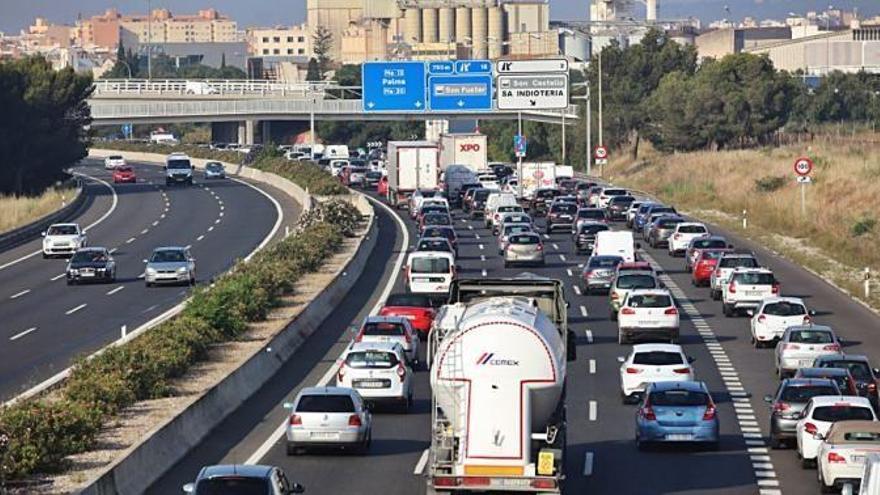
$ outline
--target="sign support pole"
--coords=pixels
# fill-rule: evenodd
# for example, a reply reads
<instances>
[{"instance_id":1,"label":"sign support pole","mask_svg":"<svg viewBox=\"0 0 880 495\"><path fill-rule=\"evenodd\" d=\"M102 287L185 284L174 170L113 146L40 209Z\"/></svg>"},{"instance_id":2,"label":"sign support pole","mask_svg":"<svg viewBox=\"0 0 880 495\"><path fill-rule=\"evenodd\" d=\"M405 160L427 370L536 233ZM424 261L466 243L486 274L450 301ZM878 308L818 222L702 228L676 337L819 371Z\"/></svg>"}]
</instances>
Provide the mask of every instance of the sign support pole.
<instances>
[{"instance_id":1,"label":"sign support pole","mask_svg":"<svg viewBox=\"0 0 880 495\"><path fill-rule=\"evenodd\" d=\"M800 187L801 185L801 212L803 217L805 218L806 216L806 208L805 197L806 185L808 185L804 182L801 182Z\"/></svg>"},{"instance_id":2,"label":"sign support pole","mask_svg":"<svg viewBox=\"0 0 880 495\"><path fill-rule=\"evenodd\" d=\"M592 146L591 123L591 91L589 83L587 79L586 90L586 154L586 172L587 176L591 176L592 170L592 155L593 151Z\"/></svg>"},{"instance_id":3,"label":"sign support pole","mask_svg":"<svg viewBox=\"0 0 880 495\"><path fill-rule=\"evenodd\" d=\"M517 159L518 163L517 164L518 188L519 191L518 196L522 199L524 195L524 182L522 160L522 156L518 156ZM518 133L521 137L523 132L522 125L522 113L518 111Z\"/></svg>"},{"instance_id":4,"label":"sign support pole","mask_svg":"<svg viewBox=\"0 0 880 495\"><path fill-rule=\"evenodd\" d=\"M566 157L566 117L565 112L568 110L562 110L561 113L561 160L563 165L567 164Z\"/></svg>"}]
</instances>

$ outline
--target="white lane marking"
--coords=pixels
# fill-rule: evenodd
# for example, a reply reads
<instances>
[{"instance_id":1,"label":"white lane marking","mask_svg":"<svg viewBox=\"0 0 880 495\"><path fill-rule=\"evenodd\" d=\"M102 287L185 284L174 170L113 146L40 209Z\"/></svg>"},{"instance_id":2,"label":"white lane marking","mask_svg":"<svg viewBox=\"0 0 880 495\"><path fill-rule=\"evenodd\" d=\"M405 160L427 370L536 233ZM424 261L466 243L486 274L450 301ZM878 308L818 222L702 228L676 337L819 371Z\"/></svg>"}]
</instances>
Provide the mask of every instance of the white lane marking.
<instances>
[{"instance_id":1,"label":"white lane marking","mask_svg":"<svg viewBox=\"0 0 880 495\"><path fill-rule=\"evenodd\" d=\"M214 226L210 226L207 230L208 232L213 231L215 227Z\"/></svg>"},{"instance_id":2,"label":"white lane marking","mask_svg":"<svg viewBox=\"0 0 880 495\"><path fill-rule=\"evenodd\" d=\"M564 254L560 254L559 256L562 261L564 262L568 261L566 259L566 257Z\"/></svg>"},{"instance_id":3,"label":"white lane marking","mask_svg":"<svg viewBox=\"0 0 880 495\"><path fill-rule=\"evenodd\" d=\"M75 313L81 310L87 306L87 305L88 304L84 303L71 309L65 312L66 315L70 315Z\"/></svg>"},{"instance_id":4,"label":"white lane marking","mask_svg":"<svg viewBox=\"0 0 880 495\"><path fill-rule=\"evenodd\" d=\"M221 211L218 216L221 217L225 216L224 215L224 212Z\"/></svg>"},{"instance_id":5,"label":"white lane marking","mask_svg":"<svg viewBox=\"0 0 880 495\"><path fill-rule=\"evenodd\" d=\"M425 449L422 454L413 471L413 475L421 475L423 472L428 460L429 454L429 450Z\"/></svg>"},{"instance_id":6,"label":"white lane marking","mask_svg":"<svg viewBox=\"0 0 880 495\"><path fill-rule=\"evenodd\" d=\"M479 248L480 250L484 250L484 246L483 244L479 244Z\"/></svg>"},{"instance_id":7,"label":"white lane marking","mask_svg":"<svg viewBox=\"0 0 880 495\"><path fill-rule=\"evenodd\" d=\"M137 239L134 237L129 238L126 242L126 244L129 244L135 241Z\"/></svg>"},{"instance_id":8,"label":"white lane marking","mask_svg":"<svg viewBox=\"0 0 880 495\"><path fill-rule=\"evenodd\" d=\"M31 290L30 289L26 289L10 296L10 299L16 299L31 292Z\"/></svg>"},{"instance_id":9,"label":"white lane marking","mask_svg":"<svg viewBox=\"0 0 880 495\"><path fill-rule=\"evenodd\" d=\"M282 422L253 453L245 462L245 464L257 464L269 451L272 447L284 434L288 424L289 418L285 416ZM371 311L371 315L375 315L381 308L383 304L393 289L395 283L399 277L407 253L405 249L400 249L391 275L388 279L383 291L376 304ZM397 213L384 203L376 200L368 195L363 195L370 201L386 210L396 221L403 235L402 246L409 246L409 234L406 225ZM318 382L318 386L326 386L335 376L337 370L335 361Z\"/></svg>"},{"instance_id":10,"label":"white lane marking","mask_svg":"<svg viewBox=\"0 0 880 495\"><path fill-rule=\"evenodd\" d=\"M546 234L543 234L543 236L545 240L549 240L550 238L550 236Z\"/></svg>"},{"instance_id":11,"label":"white lane marking","mask_svg":"<svg viewBox=\"0 0 880 495\"><path fill-rule=\"evenodd\" d=\"M11 341L14 341L19 339L37 330L37 327L32 327L12 336L8 339Z\"/></svg>"},{"instance_id":12,"label":"white lane marking","mask_svg":"<svg viewBox=\"0 0 880 495\"><path fill-rule=\"evenodd\" d=\"M568 276L574 276L573 272L570 268L566 270L568 271L567 272Z\"/></svg>"},{"instance_id":13,"label":"white lane marking","mask_svg":"<svg viewBox=\"0 0 880 495\"><path fill-rule=\"evenodd\" d=\"M118 249L119 248L112 248L108 251L110 254L114 254Z\"/></svg>"},{"instance_id":14,"label":"white lane marking","mask_svg":"<svg viewBox=\"0 0 880 495\"><path fill-rule=\"evenodd\" d=\"M149 229L144 229L141 231L141 235L147 234L149 231Z\"/></svg>"},{"instance_id":15,"label":"white lane marking","mask_svg":"<svg viewBox=\"0 0 880 495\"><path fill-rule=\"evenodd\" d=\"M559 246L555 243L552 244L552 245L555 250L559 250Z\"/></svg>"},{"instance_id":16,"label":"white lane marking","mask_svg":"<svg viewBox=\"0 0 880 495\"><path fill-rule=\"evenodd\" d=\"M589 362L589 373L591 374L595 374L596 372L596 363L595 359L590 359Z\"/></svg>"},{"instance_id":17,"label":"white lane marking","mask_svg":"<svg viewBox=\"0 0 880 495\"><path fill-rule=\"evenodd\" d=\"M487 276L487 272L484 268L481 272L481 274L484 278L485 277Z\"/></svg>"},{"instance_id":18,"label":"white lane marking","mask_svg":"<svg viewBox=\"0 0 880 495\"><path fill-rule=\"evenodd\" d=\"M588 329L589 330L585 330L585 335L587 339L588 343L592 344L593 342L593 335L592 331Z\"/></svg>"},{"instance_id":19,"label":"white lane marking","mask_svg":"<svg viewBox=\"0 0 880 495\"><path fill-rule=\"evenodd\" d=\"M249 261L253 256L264 248L275 236L284 221L284 212L279 202L271 195L261 188L244 180L233 178L232 180L252 189L258 192L268 199L273 205L276 211L276 221L269 233L254 250L245 257L243 261ZM219 223L221 219L217 219L215 223Z\"/></svg>"},{"instance_id":20,"label":"white lane marking","mask_svg":"<svg viewBox=\"0 0 880 495\"><path fill-rule=\"evenodd\" d=\"M162 219L166 218L166 216L164 213L160 215L161 220Z\"/></svg>"},{"instance_id":21,"label":"white lane marking","mask_svg":"<svg viewBox=\"0 0 880 495\"><path fill-rule=\"evenodd\" d=\"M474 229L473 225L468 225L468 229L470 230L474 230Z\"/></svg>"},{"instance_id":22,"label":"white lane marking","mask_svg":"<svg viewBox=\"0 0 880 495\"><path fill-rule=\"evenodd\" d=\"M586 452L585 455L584 461L583 474L586 478L593 474L594 454L593 452Z\"/></svg>"},{"instance_id":23,"label":"white lane marking","mask_svg":"<svg viewBox=\"0 0 880 495\"><path fill-rule=\"evenodd\" d=\"M585 306L581 305L579 309L583 317L587 317L589 315Z\"/></svg>"},{"instance_id":24,"label":"white lane marking","mask_svg":"<svg viewBox=\"0 0 880 495\"><path fill-rule=\"evenodd\" d=\"M110 189L112 196L111 206L103 215L87 226L83 230L87 231L100 224L115 211L118 203L118 197L114 187L109 183L101 179L86 174L78 173L73 174L85 177L93 180ZM38 255L42 253L42 249L40 249L21 257L6 263L0 266L0 270L7 268Z\"/></svg>"},{"instance_id":25,"label":"white lane marking","mask_svg":"<svg viewBox=\"0 0 880 495\"><path fill-rule=\"evenodd\" d=\"M581 291L579 286L575 284L572 286L574 291L577 295L581 295Z\"/></svg>"},{"instance_id":26,"label":"white lane marking","mask_svg":"<svg viewBox=\"0 0 880 495\"><path fill-rule=\"evenodd\" d=\"M186 245L185 248L187 249L191 249L192 245Z\"/></svg>"},{"instance_id":27,"label":"white lane marking","mask_svg":"<svg viewBox=\"0 0 880 495\"><path fill-rule=\"evenodd\" d=\"M222 212L225 208L223 205L220 205L220 209Z\"/></svg>"},{"instance_id":28,"label":"white lane marking","mask_svg":"<svg viewBox=\"0 0 880 495\"><path fill-rule=\"evenodd\" d=\"M64 277L65 277L66 273L61 273L63 274L56 275L56 276L51 278L50 281L56 281Z\"/></svg>"},{"instance_id":29,"label":"white lane marking","mask_svg":"<svg viewBox=\"0 0 880 495\"><path fill-rule=\"evenodd\" d=\"M205 236L206 235L201 235L199 236L198 236L196 240L199 241L203 240Z\"/></svg>"},{"instance_id":30,"label":"white lane marking","mask_svg":"<svg viewBox=\"0 0 880 495\"><path fill-rule=\"evenodd\" d=\"M142 272L142 273L137 276L138 279L144 279L145 275L146 274Z\"/></svg>"},{"instance_id":31,"label":"white lane marking","mask_svg":"<svg viewBox=\"0 0 880 495\"><path fill-rule=\"evenodd\" d=\"M597 419L597 402L593 400L589 401L589 410L588 417L589 421L596 421Z\"/></svg>"},{"instance_id":32,"label":"white lane marking","mask_svg":"<svg viewBox=\"0 0 880 495\"><path fill-rule=\"evenodd\" d=\"M479 240L480 239L480 235L476 233L475 234L475 239Z\"/></svg>"},{"instance_id":33,"label":"white lane marking","mask_svg":"<svg viewBox=\"0 0 880 495\"><path fill-rule=\"evenodd\" d=\"M155 220L152 224L153 227L157 226L159 223L158 219L156 222Z\"/></svg>"},{"instance_id":34,"label":"white lane marking","mask_svg":"<svg viewBox=\"0 0 880 495\"><path fill-rule=\"evenodd\" d=\"M480 255L480 258L481 262L485 262L486 260L486 259L485 255Z\"/></svg>"},{"instance_id":35,"label":"white lane marking","mask_svg":"<svg viewBox=\"0 0 880 495\"><path fill-rule=\"evenodd\" d=\"M121 285L107 292L106 295L112 295L124 289L125 287Z\"/></svg>"},{"instance_id":36,"label":"white lane marking","mask_svg":"<svg viewBox=\"0 0 880 495\"><path fill-rule=\"evenodd\" d=\"M221 219L217 218L219 219L215 220L215 224L219 224L221 221Z\"/></svg>"}]
</instances>

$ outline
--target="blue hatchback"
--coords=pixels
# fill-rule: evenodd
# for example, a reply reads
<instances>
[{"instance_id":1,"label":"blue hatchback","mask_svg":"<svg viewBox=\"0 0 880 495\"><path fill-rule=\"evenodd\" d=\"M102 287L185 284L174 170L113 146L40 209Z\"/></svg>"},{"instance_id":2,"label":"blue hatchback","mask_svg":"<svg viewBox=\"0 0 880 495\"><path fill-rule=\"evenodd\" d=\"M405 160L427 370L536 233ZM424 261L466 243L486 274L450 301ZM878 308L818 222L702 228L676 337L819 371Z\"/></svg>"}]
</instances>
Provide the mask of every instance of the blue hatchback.
<instances>
[{"instance_id":1,"label":"blue hatchback","mask_svg":"<svg viewBox=\"0 0 880 495\"><path fill-rule=\"evenodd\" d=\"M710 393L703 382L686 381L682 382L656 382L651 384L646 391L641 405L636 413L636 429L635 438L638 448L642 449L654 442L696 442L708 444L712 447L717 447L719 440L719 421L716 407Z\"/></svg>"}]
</instances>

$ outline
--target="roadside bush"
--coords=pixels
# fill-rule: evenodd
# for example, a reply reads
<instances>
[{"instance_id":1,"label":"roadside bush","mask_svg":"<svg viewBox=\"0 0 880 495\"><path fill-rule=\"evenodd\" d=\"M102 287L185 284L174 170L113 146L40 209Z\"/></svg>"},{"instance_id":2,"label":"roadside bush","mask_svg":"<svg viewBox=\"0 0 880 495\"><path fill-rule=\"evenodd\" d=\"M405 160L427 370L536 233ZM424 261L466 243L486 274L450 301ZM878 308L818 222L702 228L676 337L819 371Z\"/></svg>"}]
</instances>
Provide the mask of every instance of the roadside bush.
<instances>
[{"instance_id":1,"label":"roadside bush","mask_svg":"<svg viewBox=\"0 0 880 495\"><path fill-rule=\"evenodd\" d=\"M874 218L865 216L854 223L851 228L851 232L853 237L857 237L871 233L874 229L876 225L876 221Z\"/></svg>"},{"instance_id":2,"label":"roadside bush","mask_svg":"<svg viewBox=\"0 0 880 495\"><path fill-rule=\"evenodd\" d=\"M756 180L755 181L755 186L757 191L767 193L781 189L786 183L786 178L775 176L767 176Z\"/></svg>"}]
</instances>

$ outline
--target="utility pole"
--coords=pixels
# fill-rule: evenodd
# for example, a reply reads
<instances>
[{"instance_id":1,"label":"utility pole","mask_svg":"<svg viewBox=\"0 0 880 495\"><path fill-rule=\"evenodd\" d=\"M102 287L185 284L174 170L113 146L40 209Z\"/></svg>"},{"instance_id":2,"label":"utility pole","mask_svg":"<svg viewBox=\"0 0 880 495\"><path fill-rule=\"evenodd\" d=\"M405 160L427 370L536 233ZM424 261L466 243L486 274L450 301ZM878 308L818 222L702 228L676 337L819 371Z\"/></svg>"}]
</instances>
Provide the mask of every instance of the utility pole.
<instances>
[{"instance_id":1,"label":"utility pole","mask_svg":"<svg viewBox=\"0 0 880 495\"><path fill-rule=\"evenodd\" d=\"M148 0L148 9L147 13L148 19L148 35L147 46L148 68L148 80L152 80L152 45L151 47L152 39L152 17L151 0Z\"/></svg>"},{"instance_id":2,"label":"utility pole","mask_svg":"<svg viewBox=\"0 0 880 495\"><path fill-rule=\"evenodd\" d=\"M585 114L586 122L586 170L587 176L591 176L592 154L591 117L591 88L587 77L586 88L586 116Z\"/></svg>"},{"instance_id":3,"label":"utility pole","mask_svg":"<svg viewBox=\"0 0 880 495\"><path fill-rule=\"evenodd\" d=\"M561 138L561 155L562 165L567 165L566 156L566 117L565 112L568 110L563 108L561 116L561 127L562 131Z\"/></svg>"},{"instance_id":4,"label":"utility pole","mask_svg":"<svg viewBox=\"0 0 880 495\"><path fill-rule=\"evenodd\" d=\"M598 57L598 93L599 91L598 100L598 137L599 145L604 145L603 134L603 93L602 60L602 50L600 49Z\"/></svg>"}]
</instances>

